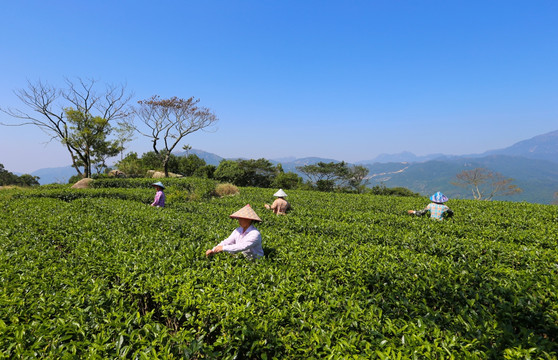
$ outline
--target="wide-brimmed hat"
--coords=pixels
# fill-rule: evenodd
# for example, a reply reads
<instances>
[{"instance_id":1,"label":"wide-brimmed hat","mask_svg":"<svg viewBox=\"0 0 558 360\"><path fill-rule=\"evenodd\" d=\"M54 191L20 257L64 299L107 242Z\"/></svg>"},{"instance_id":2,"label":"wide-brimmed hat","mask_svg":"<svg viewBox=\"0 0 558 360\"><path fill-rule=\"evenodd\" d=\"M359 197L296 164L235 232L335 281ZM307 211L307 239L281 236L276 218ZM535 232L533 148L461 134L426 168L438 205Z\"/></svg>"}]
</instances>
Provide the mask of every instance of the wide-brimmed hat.
<instances>
[{"instance_id":1,"label":"wide-brimmed hat","mask_svg":"<svg viewBox=\"0 0 558 360\"><path fill-rule=\"evenodd\" d=\"M447 201L448 201L448 199L445 195L438 191L430 197L430 200L437 203L443 203Z\"/></svg>"},{"instance_id":2,"label":"wide-brimmed hat","mask_svg":"<svg viewBox=\"0 0 558 360\"><path fill-rule=\"evenodd\" d=\"M280 189L273 195L276 197L285 197L288 195L281 189Z\"/></svg>"},{"instance_id":3,"label":"wide-brimmed hat","mask_svg":"<svg viewBox=\"0 0 558 360\"><path fill-rule=\"evenodd\" d=\"M157 186L163 188L161 189L165 189L165 187L161 182L157 182L150 185L153 186Z\"/></svg>"},{"instance_id":4,"label":"wide-brimmed hat","mask_svg":"<svg viewBox=\"0 0 558 360\"><path fill-rule=\"evenodd\" d=\"M260 222L262 221L248 203L247 205L242 208L229 216L231 218L240 219L238 218L247 219Z\"/></svg>"}]
</instances>

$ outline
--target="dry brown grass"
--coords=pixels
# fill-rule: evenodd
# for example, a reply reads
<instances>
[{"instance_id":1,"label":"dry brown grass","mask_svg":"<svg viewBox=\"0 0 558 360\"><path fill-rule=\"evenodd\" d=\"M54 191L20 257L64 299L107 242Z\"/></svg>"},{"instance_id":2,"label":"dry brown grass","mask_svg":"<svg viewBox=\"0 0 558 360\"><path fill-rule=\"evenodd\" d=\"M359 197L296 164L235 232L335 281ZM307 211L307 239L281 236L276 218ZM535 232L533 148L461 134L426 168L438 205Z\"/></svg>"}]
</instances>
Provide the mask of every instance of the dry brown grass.
<instances>
[{"instance_id":1,"label":"dry brown grass","mask_svg":"<svg viewBox=\"0 0 558 360\"><path fill-rule=\"evenodd\" d=\"M0 190L4 190L17 189L22 189L24 188L16 185L6 185L4 186L0 186Z\"/></svg>"},{"instance_id":2,"label":"dry brown grass","mask_svg":"<svg viewBox=\"0 0 558 360\"><path fill-rule=\"evenodd\" d=\"M239 193L239 189L234 185L229 183L223 183L216 186L215 191L216 195L220 197L229 196L233 196Z\"/></svg>"}]
</instances>

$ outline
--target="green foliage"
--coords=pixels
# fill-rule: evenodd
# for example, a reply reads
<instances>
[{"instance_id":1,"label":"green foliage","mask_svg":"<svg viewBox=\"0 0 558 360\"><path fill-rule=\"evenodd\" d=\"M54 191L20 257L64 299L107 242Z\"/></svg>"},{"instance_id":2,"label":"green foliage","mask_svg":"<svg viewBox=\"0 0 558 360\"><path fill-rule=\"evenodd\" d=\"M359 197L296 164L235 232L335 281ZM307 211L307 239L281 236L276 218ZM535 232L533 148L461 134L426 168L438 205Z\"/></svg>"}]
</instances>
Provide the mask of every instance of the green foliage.
<instances>
[{"instance_id":1,"label":"green foliage","mask_svg":"<svg viewBox=\"0 0 558 360\"><path fill-rule=\"evenodd\" d=\"M448 205L457 213L451 222L439 222L405 215L406 210L424 205L423 198L332 193L292 190L288 194L294 210L288 216L277 216L262 209L270 190L243 187L238 196L174 203L160 210L147 205L154 195L147 179L94 180L97 189L74 190L61 186L10 192L10 198L0 197L0 358L78 358L303 359L342 358L353 359L555 359L558 355L558 256L555 249L558 232L558 211L557 206L461 200L450 200ZM264 221L256 226L261 230L266 258L252 262L226 253L206 259L203 252L228 235L238 224L227 216L249 202ZM179 179L165 179L168 192L183 191Z\"/></svg>"},{"instance_id":2,"label":"green foliage","mask_svg":"<svg viewBox=\"0 0 558 360\"><path fill-rule=\"evenodd\" d=\"M66 108L65 112L68 124L68 133L62 143L75 151L74 160L75 165L84 167L84 177L90 177L92 173L92 166L98 165L98 172L101 172L103 168L106 168L105 162L108 157L116 156L122 149L118 141L108 139L113 129L108 119L92 115L85 109L80 109Z\"/></svg>"},{"instance_id":3,"label":"green foliage","mask_svg":"<svg viewBox=\"0 0 558 360\"><path fill-rule=\"evenodd\" d=\"M402 187L398 187L388 188L383 184L381 185L377 185L371 188L366 190L366 192L376 195L401 196L419 197L421 195L410 190Z\"/></svg>"},{"instance_id":4,"label":"green foliage","mask_svg":"<svg viewBox=\"0 0 558 360\"><path fill-rule=\"evenodd\" d=\"M141 158L138 157L137 153L131 152L114 165L127 176L132 177L144 177L149 169L144 164Z\"/></svg>"},{"instance_id":5,"label":"green foliage","mask_svg":"<svg viewBox=\"0 0 558 360\"><path fill-rule=\"evenodd\" d=\"M154 152L148 152L143 154L140 159L136 153L132 152L115 165L118 169L130 177L142 177L146 175L148 170L154 170L163 171L162 159L167 154L163 151L158 154ZM184 176L191 176L207 178L212 178L214 167L208 167L204 160L193 154L186 157L170 154L167 161L168 171L174 173L180 174Z\"/></svg>"},{"instance_id":6,"label":"green foliage","mask_svg":"<svg viewBox=\"0 0 558 360\"><path fill-rule=\"evenodd\" d=\"M332 182L334 183L341 180L345 179L349 172L348 165L344 162L331 162L327 163L321 162L317 162L319 163L302 166L297 167L297 169L307 176L313 184L318 184L319 181L324 181L328 183Z\"/></svg>"},{"instance_id":7,"label":"green foliage","mask_svg":"<svg viewBox=\"0 0 558 360\"><path fill-rule=\"evenodd\" d=\"M211 179L215 178L214 175L216 168L216 166L212 165L206 165L196 169L193 175L194 177L198 177L202 178Z\"/></svg>"},{"instance_id":8,"label":"green foliage","mask_svg":"<svg viewBox=\"0 0 558 360\"><path fill-rule=\"evenodd\" d=\"M243 175L243 171L240 167L238 162L233 160L222 160L217 167L214 173L214 178L222 182L226 182L235 184L235 185L239 183Z\"/></svg>"},{"instance_id":9,"label":"green foliage","mask_svg":"<svg viewBox=\"0 0 558 360\"><path fill-rule=\"evenodd\" d=\"M366 167L358 165L350 166L344 162L331 162L327 163L321 162L317 162L319 163L296 167L297 169L308 177L311 184L319 191L331 192L336 190L340 191L361 193L365 192L369 180L366 178L369 171Z\"/></svg>"},{"instance_id":10,"label":"green foliage","mask_svg":"<svg viewBox=\"0 0 558 360\"><path fill-rule=\"evenodd\" d=\"M273 181L271 187L277 188L288 189L296 189L301 187L303 183L303 179L295 173L291 172L283 173L285 172L279 172Z\"/></svg>"},{"instance_id":11,"label":"green foliage","mask_svg":"<svg viewBox=\"0 0 558 360\"><path fill-rule=\"evenodd\" d=\"M195 197L201 199L207 199L211 198L215 191L217 184L215 180L196 178L191 177L189 178L169 178L161 179L166 188L164 193L168 194L174 190L181 191L185 191L190 194L195 194ZM157 179L147 178L121 179L120 178L107 178L103 179L98 179L92 182L92 188L128 188L151 189L153 192L151 185Z\"/></svg>"},{"instance_id":12,"label":"green foliage","mask_svg":"<svg viewBox=\"0 0 558 360\"><path fill-rule=\"evenodd\" d=\"M262 187L267 188L271 186L276 178L277 175L284 175L282 172L282 168L273 166L269 160L262 158L256 160L252 159L248 160L222 160L214 173L215 179L225 182L229 182L238 186L253 187Z\"/></svg>"},{"instance_id":13,"label":"green foliage","mask_svg":"<svg viewBox=\"0 0 558 360\"><path fill-rule=\"evenodd\" d=\"M191 155L179 157L177 171L170 171L179 173L184 176L195 176L196 171L200 168L206 166L206 162L194 154L189 154Z\"/></svg>"},{"instance_id":14,"label":"green foliage","mask_svg":"<svg viewBox=\"0 0 558 360\"><path fill-rule=\"evenodd\" d=\"M269 160L262 158L256 160L252 159L248 160L238 160L239 167L242 171L242 175L236 185L241 186L266 187L270 187L272 182L275 177L277 170L271 163Z\"/></svg>"},{"instance_id":15,"label":"green foliage","mask_svg":"<svg viewBox=\"0 0 558 360\"><path fill-rule=\"evenodd\" d=\"M0 164L0 186L14 185L23 186L32 186L39 185L39 177L28 174L23 174L25 175L18 176L10 172L4 168L3 164Z\"/></svg>"},{"instance_id":16,"label":"green foliage","mask_svg":"<svg viewBox=\"0 0 558 360\"><path fill-rule=\"evenodd\" d=\"M74 184L79 181L83 179L83 175L79 175L78 174L71 176L68 180L68 184Z\"/></svg>"}]
</instances>

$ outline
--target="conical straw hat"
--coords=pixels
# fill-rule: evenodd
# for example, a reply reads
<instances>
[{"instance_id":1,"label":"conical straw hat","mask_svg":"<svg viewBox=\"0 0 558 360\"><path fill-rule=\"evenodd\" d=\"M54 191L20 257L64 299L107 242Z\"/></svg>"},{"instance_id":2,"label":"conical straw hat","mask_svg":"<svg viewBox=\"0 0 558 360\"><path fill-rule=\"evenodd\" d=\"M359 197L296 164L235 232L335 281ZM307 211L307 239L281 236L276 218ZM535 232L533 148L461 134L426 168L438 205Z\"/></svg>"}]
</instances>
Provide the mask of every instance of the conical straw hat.
<instances>
[{"instance_id":1,"label":"conical straw hat","mask_svg":"<svg viewBox=\"0 0 558 360\"><path fill-rule=\"evenodd\" d=\"M158 186L162 188L163 189L165 189L165 187L161 182L157 182L150 185L154 186Z\"/></svg>"},{"instance_id":2,"label":"conical straw hat","mask_svg":"<svg viewBox=\"0 0 558 360\"><path fill-rule=\"evenodd\" d=\"M430 197L430 200L436 203L443 203L447 201L448 201L448 199L445 195L438 191Z\"/></svg>"},{"instance_id":3,"label":"conical straw hat","mask_svg":"<svg viewBox=\"0 0 558 360\"><path fill-rule=\"evenodd\" d=\"M229 216L231 218L239 219L238 218L248 219L260 222L262 221L252 208L251 208L249 204L248 204L242 208Z\"/></svg>"},{"instance_id":4,"label":"conical straw hat","mask_svg":"<svg viewBox=\"0 0 558 360\"><path fill-rule=\"evenodd\" d=\"M273 195L276 197L285 197L288 195L281 189L280 189Z\"/></svg>"}]
</instances>

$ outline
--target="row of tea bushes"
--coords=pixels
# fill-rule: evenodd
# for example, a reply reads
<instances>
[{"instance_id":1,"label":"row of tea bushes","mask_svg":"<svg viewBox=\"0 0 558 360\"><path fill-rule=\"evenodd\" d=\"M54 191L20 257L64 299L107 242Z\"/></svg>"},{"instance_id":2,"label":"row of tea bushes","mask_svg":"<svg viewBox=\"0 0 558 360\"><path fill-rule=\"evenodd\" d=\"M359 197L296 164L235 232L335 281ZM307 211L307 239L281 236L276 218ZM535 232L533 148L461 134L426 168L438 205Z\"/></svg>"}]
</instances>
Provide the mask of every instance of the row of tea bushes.
<instances>
[{"instance_id":1,"label":"row of tea bushes","mask_svg":"<svg viewBox=\"0 0 558 360\"><path fill-rule=\"evenodd\" d=\"M151 208L133 193L148 190L121 188L86 190L122 196L55 196L56 188L46 198L29 191L0 200L0 357L182 358L261 359L306 358L382 358L466 358L471 359L530 358L553 359L558 356L558 258L555 247L558 236L558 211L556 206L497 202L449 201L456 214L452 220L441 222L406 215L406 210L426 206L426 199L288 191L293 210L286 216L275 216L262 205L273 200L273 189L242 188L239 196L174 202L164 209ZM238 224L227 216L249 202L264 221L258 226L262 234L266 258L254 262L225 254L206 259L203 252L227 236Z\"/></svg>"}]
</instances>

